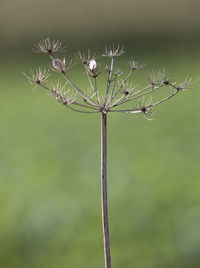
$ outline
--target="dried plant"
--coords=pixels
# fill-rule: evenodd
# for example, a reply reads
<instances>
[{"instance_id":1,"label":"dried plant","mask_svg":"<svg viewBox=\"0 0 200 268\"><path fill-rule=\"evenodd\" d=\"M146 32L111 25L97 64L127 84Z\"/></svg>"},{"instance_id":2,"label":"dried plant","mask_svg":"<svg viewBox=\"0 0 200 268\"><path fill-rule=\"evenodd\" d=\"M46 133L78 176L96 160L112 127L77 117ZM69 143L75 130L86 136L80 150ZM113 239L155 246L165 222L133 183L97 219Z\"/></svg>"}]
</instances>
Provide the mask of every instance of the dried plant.
<instances>
[{"instance_id":1,"label":"dried plant","mask_svg":"<svg viewBox=\"0 0 200 268\"><path fill-rule=\"evenodd\" d=\"M99 70L95 55L91 55L90 51L86 54L79 52L75 56L83 66L87 77L89 90L80 88L69 78L69 72L72 67L72 61L67 65L65 59L56 58L54 53L64 50L60 41L52 41L48 38L38 42L35 46L37 51L49 55L54 70L58 72L66 81L63 86L60 81L50 87L45 84L51 73L45 68L40 67L36 72L30 71L30 73L25 75L31 83L44 89L61 104L72 110L78 112L91 114L100 113L101 117L101 197L102 217L104 248L105 268L111 268L110 246L109 237L108 215L107 194L107 117L108 113L118 113L143 114L147 119L151 118L153 108L170 99L185 89L189 88L192 84L191 78L187 78L182 83L178 84L166 76L164 72L155 73L151 72L147 78L147 85L138 90L128 82L136 71L144 67L144 65L131 59L127 64L129 71L124 79L120 79L123 74L120 70L115 68L114 63L116 57L121 57L124 53L124 49L118 46L104 49L106 50L102 56L110 58L110 65L103 68L101 73ZM107 71L107 80L103 95L97 87L97 80L103 71ZM162 99L153 102L152 98L152 94L159 90L167 92L166 88L170 88L172 92ZM131 103L131 107L122 109L120 106ZM145 100L146 95L150 95L151 97Z\"/></svg>"}]
</instances>

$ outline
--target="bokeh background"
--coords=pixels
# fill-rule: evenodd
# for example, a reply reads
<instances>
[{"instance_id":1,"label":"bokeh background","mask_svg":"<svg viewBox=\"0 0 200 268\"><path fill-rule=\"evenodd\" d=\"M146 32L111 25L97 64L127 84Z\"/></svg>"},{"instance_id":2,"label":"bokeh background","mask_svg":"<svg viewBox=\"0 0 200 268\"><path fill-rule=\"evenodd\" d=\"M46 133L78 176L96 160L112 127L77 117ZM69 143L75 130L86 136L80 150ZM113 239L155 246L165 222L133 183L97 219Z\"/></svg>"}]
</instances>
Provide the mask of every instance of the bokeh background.
<instances>
[{"instance_id":1,"label":"bokeh background","mask_svg":"<svg viewBox=\"0 0 200 268\"><path fill-rule=\"evenodd\" d=\"M184 80L187 75L198 78L200 74L200 2L196 0L124 0L78 1L0 0L0 197L0 268L49 268L70 267L95 268L104 267L100 204L100 119L98 115L85 115L74 113L55 103L41 90L37 89L33 92L22 73L41 65L50 65L49 59L44 55L32 53L33 44L42 38L48 37L59 39L67 46L66 59L73 57L75 51L88 48L101 54L107 45L120 43L126 47L126 54L117 63L126 74L125 63L130 56L147 64L146 68L137 73L136 80L143 84L149 71L165 69L168 74L179 81ZM199 173L200 147L199 143L200 131L200 86L197 81L194 87L154 110L154 120L148 121L141 116L109 114L108 146L109 206L111 245L113 267L140 268L200 268L200 186ZM84 72L78 66L71 71L72 78L85 88Z\"/></svg>"}]
</instances>

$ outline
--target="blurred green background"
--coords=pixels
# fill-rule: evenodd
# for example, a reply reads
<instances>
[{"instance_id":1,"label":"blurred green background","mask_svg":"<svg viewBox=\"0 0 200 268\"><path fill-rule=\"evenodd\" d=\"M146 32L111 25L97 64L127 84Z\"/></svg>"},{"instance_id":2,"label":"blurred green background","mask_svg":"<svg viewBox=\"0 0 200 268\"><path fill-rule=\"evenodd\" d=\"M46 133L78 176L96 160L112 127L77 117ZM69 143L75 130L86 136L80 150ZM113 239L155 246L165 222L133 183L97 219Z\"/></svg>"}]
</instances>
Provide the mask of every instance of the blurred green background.
<instances>
[{"instance_id":1,"label":"blurred green background","mask_svg":"<svg viewBox=\"0 0 200 268\"><path fill-rule=\"evenodd\" d=\"M49 36L60 40L67 44L66 61L78 50L90 49L102 53L105 45L120 43L127 49L124 57L118 60L117 64L126 74L125 63L130 56L147 64L146 68L136 74L136 82L143 84L149 71L165 69L168 74L180 82L188 75L198 79L200 70L200 2L196 0L188 0L160 1L156 0L110 1L63 1L38 1L9 1L1 0L0 4L0 60L0 120L1 124L0 137L0 268L49 268L70 267L95 268L104 267L100 204L100 116L74 113L55 103L40 89L32 90L22 73L41 65L50 65L49 59L44 55L32 53L31 49L38 40ZM200 193L199 168L200 150L199 140L200 134L200 120L199 111L200 101L199 82L190 90L186 91L170 101L154 109L154 120L148 121L141 116L118 114L110 114L108 120L108 144L109 162L108 179L110 228L112 261L113 267L140 268L200 268ZM83 70L76 66L71 72L71 77L83 87L87 86ZM102 60L101 69L105 65Z\"/></svg>"}]
</instances>

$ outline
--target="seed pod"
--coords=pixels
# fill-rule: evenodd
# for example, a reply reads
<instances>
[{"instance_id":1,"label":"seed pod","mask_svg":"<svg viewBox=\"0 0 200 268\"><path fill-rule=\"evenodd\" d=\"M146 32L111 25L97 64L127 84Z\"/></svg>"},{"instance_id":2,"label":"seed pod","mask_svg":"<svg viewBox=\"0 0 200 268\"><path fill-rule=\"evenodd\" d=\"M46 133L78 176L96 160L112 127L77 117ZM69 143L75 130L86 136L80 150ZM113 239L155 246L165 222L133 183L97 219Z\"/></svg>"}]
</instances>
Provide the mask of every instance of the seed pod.
<instances>
[{"instance_id":1,"label":"seed pod","mask_svg":"<svg viewBox=\"0 0 200 268\"><path fill-rule=\"evenodd\" d=\"M97 75L97 63L94 59L90 61L89 64L88 69L92 77L96 77Z\"/></svg>"},{"instance_id":2,"label":"seed pod","mask_svg":"<svg viewBox=\"0 0 200 268\"><path fill-rule=\"evenodd\" d=\"M54 68L55 69L62 73L65 72L65 57L63 60L57 59L53 59L52 64Z\"/></svg>"},{"instance_id":3,"label":"seed pod","mask_svg":"<svg viewBox=\"0 0 200 268\"><path fill-rule=\"evenodd\" d=\"M89 63L89 68L92 72L93 71L97 69L97 64L95 60L91 60Z\"/></svg>"}]
</instances>

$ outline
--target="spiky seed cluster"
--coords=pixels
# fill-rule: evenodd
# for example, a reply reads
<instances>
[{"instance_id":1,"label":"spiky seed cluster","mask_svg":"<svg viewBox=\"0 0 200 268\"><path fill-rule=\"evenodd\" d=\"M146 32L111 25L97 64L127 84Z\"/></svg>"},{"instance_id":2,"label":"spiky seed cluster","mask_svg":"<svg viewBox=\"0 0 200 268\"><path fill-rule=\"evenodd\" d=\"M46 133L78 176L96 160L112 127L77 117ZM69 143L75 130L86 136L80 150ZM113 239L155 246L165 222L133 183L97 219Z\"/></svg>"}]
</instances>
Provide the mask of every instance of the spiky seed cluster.
<instances>
[{"instance_id":1,"label":"spiky seed cluster","mask_svg":"<svg viewBox=\"0 0 200 268\"><path fill-rule=\"evenodd\" d=\"M25 77L26 76L30 83L37 86L38 85L45 82L48 78L50 75L49 70L46 69L46 67L39 67L38 70L37 69L35 73L32 69L28 74L25 74L24 72Z\"/></svg>"},{"instance_id":2,"label":"spiky seed cluster","mask_svg":"<svg viewBox=\"0 0 200 268\"><path fill-rule=\"evenodd\" d=\"M128 62L129 72L123 79L119 79L123 74L119 69L115 69L114 58L124 54L124 49L119 47L106 48L105 52L103 56L108 56L111 60L110 66L106 66L105 69L108 73L105 90L104 94L100 93L97 87L97 76L99 76L100 72L98 72L97 64L94 54L92 57L89 50L86 55L80 52L76 55L85 68L86 73L89 83L89 87L82 89L80 88L69 78L68 73L72 66L72 61L67 60L68 64L66 65L65 59L54 58L54 53L63 49L62 45L60 41L51 41L49 38L39 41L36 46L39 51L49 55L52 63L53 69L57 71L66 80L66 84L63 87L60 82L55 85L49 87L43 84L50 75L49 71L45 68L40 67L36 72L30 71L30 73L25 75L31 84L38 85L48 91L48 93L60 103L75 111L83 113L97 113L120 112L133 114L137 113L141 113L148 117L152 114L152 108L170 99L184 89L189 88L192 84L192 78L187 78L182 83L178 84L166 76L164 72L160 72L156 73L152 72L148 75L148 82L146 86L136 91L136 87L132 86L129 82L136 70L140 69L145 66L137 61L131 60ZM145 97L154 93L163 88L170 87L174 91L163 99L153 102L151 98L145 101ZM125 109L120 110L119 107L124 104L137 101L140 102L135 104L135 108ZM65 90L67 84L68 89Z\"/></svg>"},{"instance_id":3,"label":"spiky seed cluster","mask_svg":"<svg viewBox=\"0 0 200 268\"><path fill-rule=\"evenodd\" d=\"M164 79L164 73L160 72L156 73L152 71L148 76L148 79L150 83L152 86L159 85L163 82L163 83L167 85L169 81Z\"/></svg>"},{"instance_id":4,"label":"spiky seed cluster","mask_svg":"<svg viewBox=\"0 0 200 268\"><path fill-rule=\"evenodd\" d=\"M146 66L144 65L146 64L142 64L138 61L137 61L132 60L128 62L128 65L129 67L132 71L140 69Z\"/></svg>"},{"instance_id":5,"label":"spiky seed cluster","mask_svg":"<svg viewBox=\"0 0 200 268\"><path fill-rule=\"evenodd\" d=\"M95 60L95 54L92 55L89 49L87 52L87 54L80 52L80 51L75 55L78 60L80 60L83 65L88 65L91 60Z\"/></svg>"},{"instance_id":6,"label":"spiky seed cluster","mask_svg":"<svg viewBox=\"0 0 200 268\"><path fill-rule=\"evenodd\" d=\"M70 89L66 90L66 86L67 84L66 82L63 86L59 80L58 81L57 83L52 85L51 90L49 92L50 95L58 101L56 102L62 103L60 104L67 105L72 104L76 99L76 94L72 93Z\"/></svg>"},{"instance_id":7,"label":"spiky seed cluster","mask_svg":"<svg viewBox=\"0 0 200 268\"><path fill-rule=\"evenodd\" d=\"M124 73L118 69L114 72L114 76L118 77L122 75Z\"/></svg>"},{"instance_id":8,"label":"spiky seed cluster","mask_svg":"<svg viewBox=\"0 0 200 268\"><path fill-rule=\"evenodd\" d=\"M115 48L114 44L113 47L112 47L107 48L106 46L105 53L101 56L106 56L111 58L118 57L124 54L124 51L125 53L123 46L121 49L119 45L118 44L117 48Z\"/></svg>"},{"instance_id":9,"label":"spiky seed cluster","mask_svg":"<svg viewBox=\"0 0 200 268\"><path fill-rule=\"evenodd\" d=\"M53 53L57 52L64 51L65 47L62 47L62 43L58 40L53 40L51 41L48 36L48 38L41 40L36 44L35 45L35 49L33 49L37 52L44 53L51 55Z\"/></svg>"},{"instance_id":10,"label":"spiky seed cluster","mask_svg":"<svg viewBox=\"0 0 200 268\"><path fill-rule=\"evenodd\" d=\"M176 87L177 90L181 90L188 89L193 85L192 78L187 77L187 78Z\"/></svg>"},{"instance_id":11,"label":"spiky seed cluster","mask_svg":"<svg viewBox=\"0 0 200 268\"><path fill-rule=\"evenodd\" d=\"M153 102L152 101L152 97L151 97L148 99L146 101L144 97L143 99L139 104L138 108L140 109L142 113L146 115L148 114L150 115L151 113L150 108L150 104L151 106Z\"/></svg>"}]
</instances>

